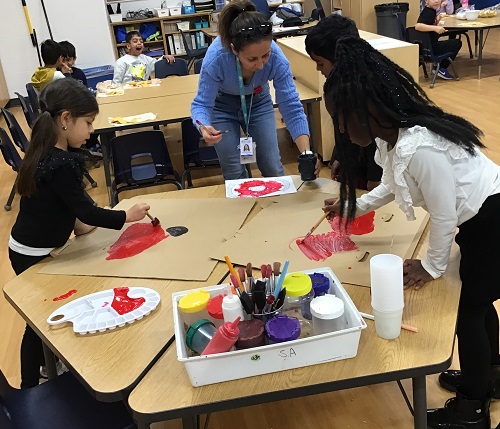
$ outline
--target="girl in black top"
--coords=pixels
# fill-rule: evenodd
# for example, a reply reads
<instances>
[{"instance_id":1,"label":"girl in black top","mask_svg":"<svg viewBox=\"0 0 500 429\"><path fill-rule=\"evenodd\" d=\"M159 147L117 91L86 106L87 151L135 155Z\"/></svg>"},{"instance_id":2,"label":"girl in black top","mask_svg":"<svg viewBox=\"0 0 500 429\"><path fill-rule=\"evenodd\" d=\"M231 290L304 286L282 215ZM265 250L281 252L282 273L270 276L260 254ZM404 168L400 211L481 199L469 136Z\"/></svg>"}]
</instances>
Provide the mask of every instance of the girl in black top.
<instances>
[{"instance_id":1,"label":"girl in black top","mask_svg":"<svg viewBox=\"0 0 500 429\"><path fill-rule=\"evenodd\" d=\"M119 230L123 227L124 223L142 220L149 210L149 205L140 203L125 211L108 210L96 207L84 191L81 183L84 170L84 165L77 153L70 151L83 145L93 131L92 124L98 112L98 105L92 93L80 83L72 79L61 79L49 84L40 94L40 106L42 111L33 128L31 142L19 172L17 187L21 197L20 210L9 239L9 257L14 271L19 274L44 258L55 248L64 245L73 232L77 235L88 233L97 226ZM41 340L30 327L26 326L21 347L21 388L28 388L39 384L39 365L44 360Z\"/></svg>"}]
</instances>

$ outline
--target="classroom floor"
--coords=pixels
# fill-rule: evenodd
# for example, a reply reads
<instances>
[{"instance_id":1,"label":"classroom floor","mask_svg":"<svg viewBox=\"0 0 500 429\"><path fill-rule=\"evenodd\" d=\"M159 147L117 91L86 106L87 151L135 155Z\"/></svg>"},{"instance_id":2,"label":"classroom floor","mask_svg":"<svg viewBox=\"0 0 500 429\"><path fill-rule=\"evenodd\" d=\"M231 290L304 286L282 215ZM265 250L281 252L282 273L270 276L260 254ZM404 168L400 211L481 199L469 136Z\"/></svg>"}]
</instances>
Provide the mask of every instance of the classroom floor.
<instances>
[{"instance_id":1,"label":"classroom floor","mask_svg":"<svg viewBox=\"0 0 500 429\"><path fill-rule=\"evenodd\" d=\"M243 408L215 413L211 416L209 427L218 429L247 428L274 429L289 428L312 429L409 429L413 428L413 420L396 383L386 383L372 386ZM428 83L421 74L420 82L434 102L444 109L467 118L484 131L484 142L488 148L485 152L491 159L500 165L500 128L498 122L500 83L500 31L493 30L488 36L484 51L482 79L478 82L476 61L469 59L467 47L463 47L456 62L461 81L444 81L439 79L434 89L428 89ZM1 295L0 300L0 323L3 333L0 337L0 367L12 385L19 386L19 349L24 326L22 319ZM8 260L7 247L8 238L19 207L19 197L15 197L11 212L6 212L0 207L0 287L15 277ZM182 157L180 139L180 125L169 125L164 131L175 168L182 173ZM290 146L287 131L281 128L278 132L282 156L287 174L297 174L296 148ZM452 395L439 387L436 376L427 377L428 407L439 407ZM16 176L2 160L0 166L0 201L3 207ZM89 171L99 185L96 189L89 188L88 192L99 205L107 205L107 198L102 167ZM195 187L224 183L218 170L193 172ZM491 404L493 428L500 422L500 401ZM156 429L178 429L182 427L180 420L152 425ZM158 192L172 188L155 187L135 193ZM20 109L15 109L19 122L28 130ZM403 383L411 399L411 383L405 380ZM329 177L329 169L325 166L321 172L321 177ZM130 192L121 194L121 198L127 198L135 194ZM277 126L283 126L277 114ZM451 367L458 368L458 358ZM1 118L0 127L6 127ZM165 380L167 389L169 380Z\"/></svg>"}]
</instances>

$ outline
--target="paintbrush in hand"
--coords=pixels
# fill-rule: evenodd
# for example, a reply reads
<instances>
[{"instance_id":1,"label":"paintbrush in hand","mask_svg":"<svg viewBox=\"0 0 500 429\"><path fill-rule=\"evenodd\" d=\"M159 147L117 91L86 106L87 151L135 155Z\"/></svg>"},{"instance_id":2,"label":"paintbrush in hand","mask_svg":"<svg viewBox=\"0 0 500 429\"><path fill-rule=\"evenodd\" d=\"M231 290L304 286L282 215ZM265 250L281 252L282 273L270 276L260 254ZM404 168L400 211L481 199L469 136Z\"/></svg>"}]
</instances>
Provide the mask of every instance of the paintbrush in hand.
<instances>
[{"instance_id":1,"label":"paintbrush in hand","mask_svg":"<svg viewBox=\"0 0 500 429\"><path fill-rule=\"evenodd\" d=\"M148 212L146 214L151 221L153 227L159 226L160 224L160 222L158 218L154 217Z\"/></svg>"},{"instance_id":2,"label":"paintbrush in hand","mask_svg":"<svg viewBox=\"0 0 500 429\"><path fill-rule=\"evenodd\" d=\"M316 223L309 231L306 235L301 241L301 243L305 243L304 242L317 228L327 217L330 214L328 213L324 213L322 216Z\"/></svg>"}]
</instances>

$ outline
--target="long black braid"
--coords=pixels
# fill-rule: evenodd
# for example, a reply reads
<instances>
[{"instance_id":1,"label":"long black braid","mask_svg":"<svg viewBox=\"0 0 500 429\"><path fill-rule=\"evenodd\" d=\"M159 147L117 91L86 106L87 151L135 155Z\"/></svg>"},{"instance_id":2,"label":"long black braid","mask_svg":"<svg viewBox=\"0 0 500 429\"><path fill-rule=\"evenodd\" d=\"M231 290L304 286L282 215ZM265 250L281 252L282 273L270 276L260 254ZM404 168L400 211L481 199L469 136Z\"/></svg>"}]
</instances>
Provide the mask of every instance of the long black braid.
<instances>
[{"instance_id":1,"label":"long black braid","mask_svg":"<svg viewBox=\"0 0 500 429\"><path fill-rule=\"evenodd\" d=\"M485 147L480 139L483 134L478 128L463 118L446 112L434 104L410 74L376 50L368 43L361 38L345 37L338 41L336 48L334 67L324 86L324 93L326 105L332 116L335 126L339 125L339 117L343 118L345 130L347 119L351 114L355 114L362 124L369 124L369 118L376 120L370 112L369 106L378 110L390 124L388 128L410 128L417 125L424 127L463 148L471 154L475 155L475 147ZM355 217L356 208L355 204L356 196L354 186L354 171L350 168L352 152L341 148L351 144L345 132L340 142L336 142L338 160L342 167L340 191L341 213L345 213L345 207L348 203L347 216L348 221Z\"/></svg>"}]
</instances>

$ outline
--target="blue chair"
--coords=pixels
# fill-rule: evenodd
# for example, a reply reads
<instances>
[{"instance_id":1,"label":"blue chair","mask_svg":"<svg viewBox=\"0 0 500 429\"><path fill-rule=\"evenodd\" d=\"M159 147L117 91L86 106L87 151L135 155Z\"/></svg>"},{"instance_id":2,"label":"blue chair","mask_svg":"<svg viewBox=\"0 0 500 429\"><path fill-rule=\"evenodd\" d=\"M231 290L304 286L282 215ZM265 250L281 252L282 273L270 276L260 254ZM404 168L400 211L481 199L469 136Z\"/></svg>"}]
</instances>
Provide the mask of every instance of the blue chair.
<instances>
[{"instance_id":1,"label":"blue chair","mask_svg":"<svg viewBox=\"0 0 500 429\"><path fill-rule=\"evenodd\" d=\"M13 170L18 173L22 163L22 160L20 156L14 146L6 131L2 128L0 128L0 150L7 164L10 165ZM5 203L4 208L7 212L11 210L12 202L15 196L16 190L17 178L17 174L6 204Z\"/></svg>"},{"instance_id":2,"label":"blue chair","mask_svg":"<svg viewBox=\"0 0 500 429\"><path fill-rule=\"evenodd\" d=\"M148 130L116 136L111 141L111 148L115 180L112 184L112 201L115 206L118 202L118 195L123 191L167 184L174 184L178 189L182 189L179 176L173 167L162 131Z\"/></svg>"},{"instance_id":3,"label":"blue chair","mask_svg":"<svg viewBox=\"0 0 500 429\"><path fill-rule=\"evenodd\" d=\"M32 109L31 104L28 104L23 96L17 92L15 92L18 98L25 117L29 127L32 128L37 116L38 115L35 115Z\"/></svg>"},{"instance_id":4,"label":"blue chair","mask_svg":"<svg viewBox=\"0 0 500 429\"><path fill-rule=\"evenodd\" d=\"M39 101L38 98L38 94L35 89L31 83L29 83L25 85L28 96L32 109L32 110L37 116L40 111Z\"/></svg>"},{"instance_id":5,"label":"blue chair","mask_svg":"<svg viewBox=\"0 0 500 429\"><path fill-rule=\"evenodd\" d=\"M19 147L22 152L26 152L29 145L29 142L27 138L14 115L7 109L1 108L2 113L6 122L14 143Z\"/></svg>"},{"instance_id":6,"label":"blue chair","mask_svg":"<svg viewBox=\"0 0 500 429\"><path fill-rule=\"evenodd\" d=\"M200 142L203 140L191 119L184 119L181 124L182 134L183 155L184 165L184 170L182 174L182 181L183 187L187 183L188 188L193 188L191 173L192 170L214 167L220 167L219 160L215 148L212 146L200 146Z\"/></svg>"},{"instance_id":7,"label":"blue chair","mask_svg":"<svg viewBox=\"0 0 500 429\"><path fill-rule=\"evenodd\" d=\"M269 6L267 0L251 0L254 5L255 5L258 12L260 12L266 16L266 18L269 18L271 16Z\"/></svg>"},{"instance_id":8,"label":"blue chair","mask_svg":"<svg viewBox=\"0 0 500 429\"><path fill-rule=\"evenodd\" d=\"M155 63L155 78L164 78L170 76L184 76L188 74L188 70L187 61L181 58L176 58L175 63L169 64L167 60L163 58L163 59Z\"/></svg>"},{"instance_id":9,"label":"blue chair","mask_svg":"<svg viewBox=\"0 0 500 429\"><path fill-rule=\"evenodd\" d=\"M188 71L190 70L193 65L195 60L199 59L204 57L208 48L202 48L196 49L193 47L191 47L190 41L189 43L185 34L182 30L179 30L180 35L181 35L186 53L186 54L189 58L188 63Z\"/></svg>"},{"instance_id":10,"label":"blue chair","mask_svg":"<svg viewBox=\"0 0 500 429\"><path fill-rule=\"evenodd\" d=\"M68 372L35 387L27 389L16 389L10 386L0 370L0 428L7 429L137 429L123 402L107 403L96 401L84 388L75 377Z\"/></svg>"},{"instance_id":11,"label":"blue chair","mask_svg":"<svg viewBox=\"0 0 500 429\"><path fill-rule=\"evenodd\" d=\"M419 63L424 69L424 74L427 78L426 63L431 63L434 70L435 71L431 79L430 88L434 87L437 75L437 71L440 67L441 62L445 60L449 61L452 68L455 80L459 80L459 78L451 58L453 54L452 52L447 52L436 56L433 52L431 41L429 33L416 30L415 27L408 27L406 30L406 38L409 43L418 44L419 46Z\"/></svg>"},{"instance_id":12,"label":"blue chair","mask_svg":"<svg viewBox=\"0 0 500 429\"><path fill-rule=\"evenodd\" d=\"M194 65L194 74L200 74L202 66L203 60L203 58L197 60L195 60Z\"/></svg>"}]
</instances>

